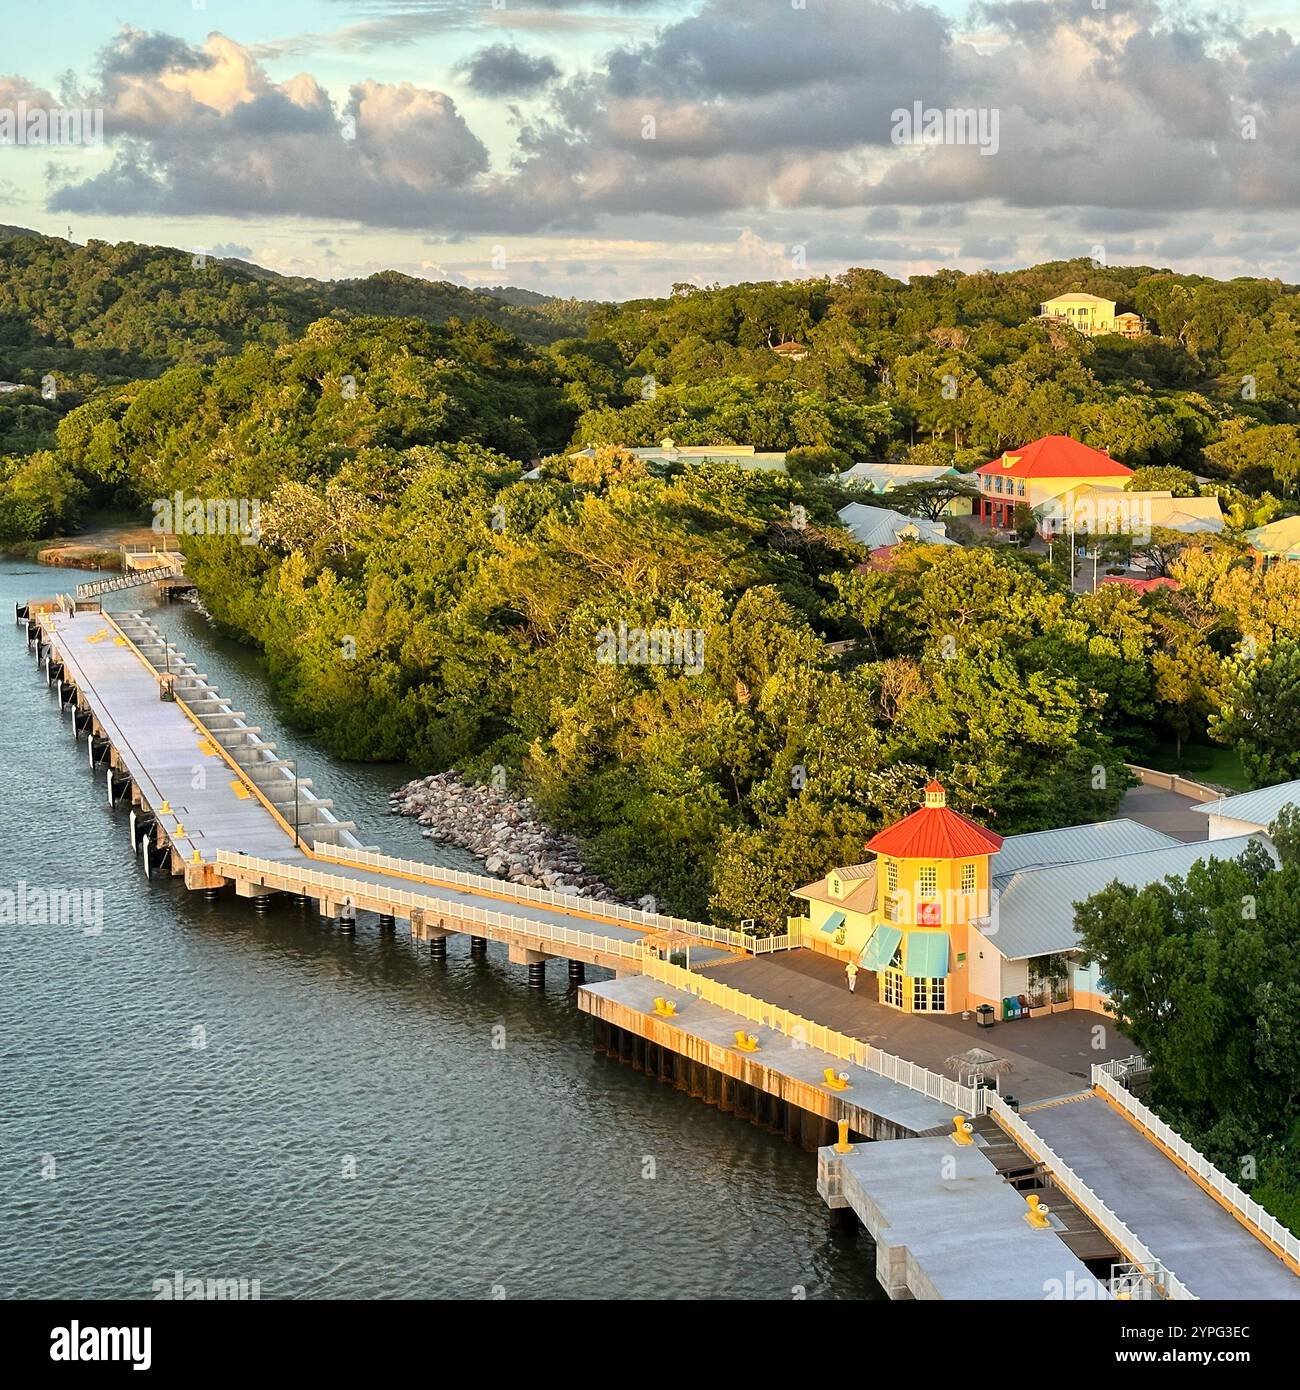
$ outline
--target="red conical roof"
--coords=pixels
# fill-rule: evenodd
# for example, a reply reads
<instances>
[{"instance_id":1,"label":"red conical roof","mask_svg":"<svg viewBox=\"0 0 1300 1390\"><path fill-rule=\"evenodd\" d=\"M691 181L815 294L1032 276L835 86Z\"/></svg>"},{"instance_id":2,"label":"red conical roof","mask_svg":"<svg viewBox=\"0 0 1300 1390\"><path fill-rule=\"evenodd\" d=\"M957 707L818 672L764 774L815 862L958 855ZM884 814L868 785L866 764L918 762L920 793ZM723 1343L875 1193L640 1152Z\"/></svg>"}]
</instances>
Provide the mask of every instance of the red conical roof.
<instances>
[{"instance_id":1,"label":"red conical roof","mask_svg":"<svg viewBox=\"0 0 1300 1390\"><path fill-rule=\"evenodd\" d=\"M926 786L926 804L892 826L878 833L865 844L867 850L897 858L930 859L957 859L991 855L1001 848L1004 838L947 807L944 789L936 779Z\"/></svg>"}]
</instances>

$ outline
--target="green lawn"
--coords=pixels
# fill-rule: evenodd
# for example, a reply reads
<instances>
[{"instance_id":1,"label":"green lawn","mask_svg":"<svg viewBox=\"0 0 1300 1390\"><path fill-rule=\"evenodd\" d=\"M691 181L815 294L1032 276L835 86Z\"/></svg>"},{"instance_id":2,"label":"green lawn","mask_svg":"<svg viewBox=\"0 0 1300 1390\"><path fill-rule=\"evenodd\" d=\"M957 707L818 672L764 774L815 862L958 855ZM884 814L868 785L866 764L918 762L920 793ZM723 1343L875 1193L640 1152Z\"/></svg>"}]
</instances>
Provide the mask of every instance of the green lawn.
<instances>
[{"instance_id":1,"label":"green lawn","mask_svg":"<svg viewBox=\"0 0 1300 1390\"><path fill-rule=\"evenodd\" d=\"M1170 743L1154 750L1148 759L1149 765L1157 770L1176 773L1195 781L1201 781L1239 791L1250 790L1250 785L1234 750L1218 745L1191 744L1184 746L1181 759L1178 758L1174 744Z\"/></svg>"}]
</instances>

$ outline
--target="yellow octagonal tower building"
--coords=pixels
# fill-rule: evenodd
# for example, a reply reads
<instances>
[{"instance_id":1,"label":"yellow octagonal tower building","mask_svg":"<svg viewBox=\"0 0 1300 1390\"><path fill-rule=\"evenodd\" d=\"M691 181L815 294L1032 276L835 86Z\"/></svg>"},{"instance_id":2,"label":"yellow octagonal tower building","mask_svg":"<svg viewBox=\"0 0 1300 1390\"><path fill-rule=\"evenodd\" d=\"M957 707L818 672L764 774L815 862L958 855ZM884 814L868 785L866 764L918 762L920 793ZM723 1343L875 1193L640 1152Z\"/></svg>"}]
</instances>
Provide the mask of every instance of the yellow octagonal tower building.
<instances>
[{"instance_id":1,"label":"yellow octagonal tower building","mask_svg":"<svg viewBox=\"0 0 1300 1390\"><path fill-rule=\"evenodd\" d=\"M796 896L810 901L810 928L824 935L835 950L875 974L879 1001L907 1013L959 1012L970 1006L966 964L973 930L988 920L990 909L990 859L1001 847L1003 838L948 807L941 783L929 782L922 807L868 841L865 848L876 855L874 862L832 870L825 880L796 890Z\"/></svg>"}]
</instances>

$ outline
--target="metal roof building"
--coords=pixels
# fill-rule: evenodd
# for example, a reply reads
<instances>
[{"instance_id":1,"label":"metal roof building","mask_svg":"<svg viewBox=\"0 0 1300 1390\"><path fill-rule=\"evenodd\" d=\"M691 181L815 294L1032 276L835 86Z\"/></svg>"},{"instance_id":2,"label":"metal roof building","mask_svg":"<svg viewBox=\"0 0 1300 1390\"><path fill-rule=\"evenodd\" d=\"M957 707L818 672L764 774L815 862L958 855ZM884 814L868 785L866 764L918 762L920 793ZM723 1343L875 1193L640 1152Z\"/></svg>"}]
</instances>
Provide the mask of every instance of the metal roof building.
<instances>
[{"instance_id":1,"label":"metal roof building","mask_svg":"<svg viewBox=\"0 0 1300 1390\"><path fill-rule=\"evenodd\" d=\"M927 466L860 461L838 476L840 481L846 483L858 482L870 486L875 492L884 493L894 488L920 482L933 482L962 476L955 467L941 465Z\"/></svg>"},{"instance_id":2,"label":"metal roof building","mask_svg":"<svg viewBox=\"0 0 1300 1390\"><path fill-rule=\"evenodd\" d=\"M1210 838L1214 840L1255 830L1266 830L1286 806L1300 809L1300 779L1200 804L1191 808L1195 813L1209 815L1211 827Z\"/></svg>"},{"instance_id":3,"label":"metal roof building","mask_svg":"<svg viewBox=\"0 0 1300 1390\"><path fill-rule=\"evenodd\" d=\"M1277 854L1265 835L1256 834L1194 843L1176 842L1168 846L1097 860L1025 868L995 876L991 920L984 934L1006 960L1017 960L1079 949L1074 922L1074 906L1115 882L1139 889L1171 876L1184 876L1194 864L1212 859L1228 860L1241 855L1252 842L1261 842L1276 864Z\"/></svg>"},{"instance_id":4,"label":"metal roof building","mask_svg":"<svg viewBox=\"0 0 1300 1390\"><path fill-rule=\"evenodd\" d=\"M839 510L838 516L847 529L863 544L871 549L892 545L903 539L915 539L922 542L946 545L956 544L947 534L945 525L925 518L907 516L892 509L872 506L860 503L850 503Z\"/></svg>"},{"instance_id":5,"label":"metal roof building","mask_svg":"<svg viewBox=\"0 0 1300 1390\"><path fill-rule=\"evenodd\" d=\"M992 858L990 868L995 881L1022 869L1100 860L1178 845L1180 840L1129 819L1116 820L1006 836L1000 849Z\"/></svg>"}]
</instances>

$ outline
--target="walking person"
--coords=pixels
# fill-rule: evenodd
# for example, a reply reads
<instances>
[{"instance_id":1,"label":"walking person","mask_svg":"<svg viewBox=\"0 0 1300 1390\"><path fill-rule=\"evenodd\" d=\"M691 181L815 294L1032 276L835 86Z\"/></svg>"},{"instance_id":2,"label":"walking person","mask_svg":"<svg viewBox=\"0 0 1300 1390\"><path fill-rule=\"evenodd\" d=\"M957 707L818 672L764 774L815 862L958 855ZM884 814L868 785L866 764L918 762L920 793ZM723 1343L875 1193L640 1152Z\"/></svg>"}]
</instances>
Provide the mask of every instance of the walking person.
<instances>
[{"instance_id":1,"label":"walking person","mask_svg":"<svg viewBox=\"0 0 1300 1390\"><path fill-rule=\"evenodd\" d=\"M851 993L855 991L856 980L858 972L858 968L852 959L847 963L845 972L847 978L848 988Z\"/></svg>"}]
</instances>

